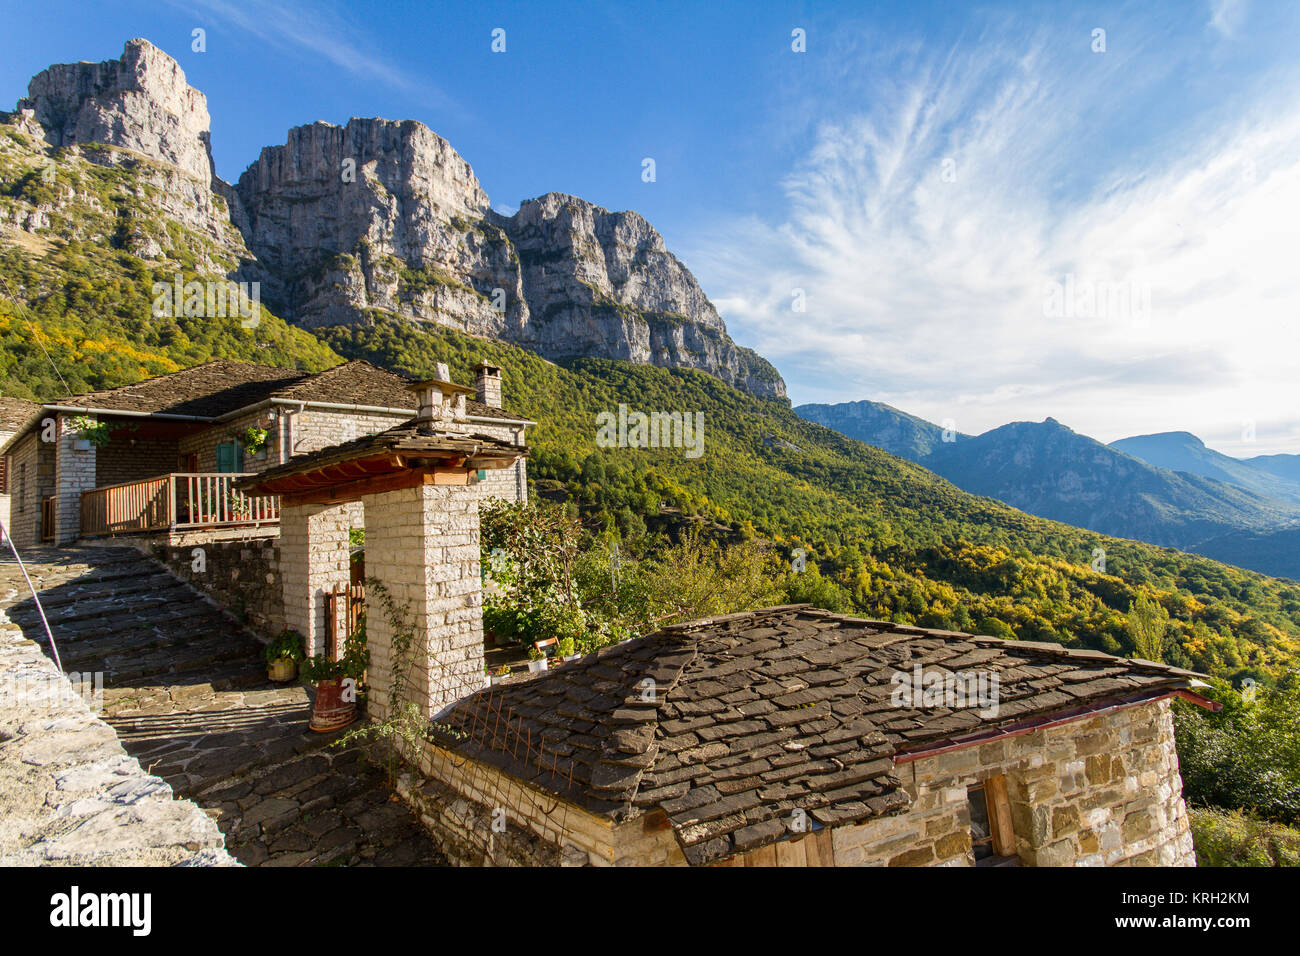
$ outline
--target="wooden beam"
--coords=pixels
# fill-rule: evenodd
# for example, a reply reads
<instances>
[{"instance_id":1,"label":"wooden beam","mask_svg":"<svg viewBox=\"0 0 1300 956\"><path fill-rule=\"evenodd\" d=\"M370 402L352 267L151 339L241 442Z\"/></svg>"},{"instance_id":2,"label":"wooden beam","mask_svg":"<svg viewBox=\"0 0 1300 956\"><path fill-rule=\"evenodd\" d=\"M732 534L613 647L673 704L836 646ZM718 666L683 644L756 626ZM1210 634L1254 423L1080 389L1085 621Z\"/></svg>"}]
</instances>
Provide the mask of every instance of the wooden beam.
<instances>
[{"instance_id":1,"label":"wooden beam","mask_svg":"<svg viewBox=\"0 0 1300 956\"><path fill-rule=\"evenodd\" d=\"M355 501L366 495L424 485L424 473L420 471L407 471L399 474L359 479L330 486L281 495L281 505L328 504Z\"/></svg>"},{"instance_id":2,"label":"wooden beam","mask_svg":"<svg viewBox=\"0 0 1300 956\"><path fill-rule=\"evenodd\" d=\"M984 780L984 793L994 852L1003 857L1016 855L1016 844L1013 826L1011 809L1005 776L999 775Z\"/></svg>"}]
</instances>

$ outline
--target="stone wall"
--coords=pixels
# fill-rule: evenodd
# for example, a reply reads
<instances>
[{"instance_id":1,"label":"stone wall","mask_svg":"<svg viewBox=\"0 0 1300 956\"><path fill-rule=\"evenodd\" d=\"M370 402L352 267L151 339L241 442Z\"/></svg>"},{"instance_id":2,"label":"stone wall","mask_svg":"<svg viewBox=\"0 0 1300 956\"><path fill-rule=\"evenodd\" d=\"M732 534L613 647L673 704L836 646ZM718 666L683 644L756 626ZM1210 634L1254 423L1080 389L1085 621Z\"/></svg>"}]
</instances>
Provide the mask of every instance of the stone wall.
<instances>
[{"instance_id":1,"label":"stone wall","mask_svg":"<svg viewBox=\"0 0 1300 956\"><path fill-rule=\"evenodd\" d=\"M29 547L38 544L42 477L38 474L42 459L48 457L52 473L52 449L42 448L38 432L31 432L10 451L10 500L13 540L20 547ZM52 475L44 481L52 486Z\"/></svg>"},{"instance_id":2,"label":"stone wall","mask_svg":"<svg viewBox=\"0 0 1300 956\"><path fill-rule=\"evenodd\" d=\"M142 542L143 550L164 564L177 577L211 597L217 604L247 626L268 638L273 637L285 628L284 605L278 539L273 536L239 540L208 540L186 544L172 544L153 541ZM202 565L195 561L195 549L201 549L203 557Z\"/></svg>"},{"instance_id":3,"label":"stone wall","mask_svg":"<svg viewBox=\"0 0 1300 956\"><path fill-rule=\"evenodd\" d=\"M687 866L675 836L666 819L654 814L618 825L532 787L492 767L449 752L432 743L425 743L414 761L421 776L404 778L399 785L398 794L420 814L421 820L450 860L461 865L530 865L535 861L572 866L590 865ZM491 823L505 819L505 832L494 832Z\"/></svg>"},{"instance_id":4,"label":"stone wall","mask_svg":"<svg viewBox=\"0 0 1300 956\"><path fill-rule=\"evenodd\" d=\"M177 471L178 441L174 438L132 438L130 426L113 432L109 445L97 451L95 465L95 487L99 487L151 478Z\"/></svg>"},{"instance_id":5,"label":"stone wall","mask_svg":"<svg viewBox=\"0 0 1300 956\"><path fill-rule=\"evenodd\" d=\"M325 650L326 593L338 586L346 587L350 581L349 530L363 526L365 516L360 501L331 506L311 505L281 507L279 562L281 576L284 625L299 632L305 639L307 653L313 657Z\"/></svg>"},{"instance_id":6,"label":"stone wall","mask_svg":"<svg viewBox=\"0 0 1300 956\"><path fill-rule=\"evenodd\" d=\"M1025 866L1130 865L1192 866L1195 858L1174 745L1172 711L1168 699L1112 710L1093 717L898 765L898 771L914 803L909 812L834 830L835 865L972 865L967 787L993 776L1005 774L1019 858Z\"/></svg>"},{"instance_id":7,"label":"stone wall","mask_svg":"<svg viewBox=\"0 0 1300 956\"><path fill-rule=\"evenodd\" d=\"M0 866L98 865L111 866L237 865L224 849L224 838L214 821L190 801L175 799L169 784L145 772L136 759L127 756L112 729L96 715L93 677L78 691L45 654L0 612Z\"/></svg>"},{"instance_id":8,"label":"stone wall","mask_svg":"<svg viewBox=\"0 0 1300 956\"><path fill-rule=\"evenodd\" d=\"M80 537L81 493L95 488L97 449L70 426L75 416L62 415L58 416L57 440L55 444L56 493L55 543L64 544L76 541Z\"/></svg>"},{"instance_id":9,"label":"stone wall","mask_svg":"<svg viewBox=\"0 0 1300 956\"><path fill-rule=\"evenodd\" d=\"M196 471L203 473L217 472L217 445L233 441L250 427L261 427L268 431L268 439L261 452L255 456L244 451L244 472L258 472L280 463L279 453L282 446L278 424L266 422L267 409L260 409L184 437L178 442L178 455L196 454L197 458Z\"/></svg>"},{"instance_id":10,"label":"stone wall","mask_svg":"<svg viewBox=\"0 0 1300 956\"><path fill-rule=\"evenodd\" d=\"M388 414L335 411L306 407L302 412L295 412L285 406L280 406L282 412L291 412L286 416L291 428L291 444L289 457L305 454L348 441L380 432L409 420L413 416L405 413Z\"/></svg>"},{"instance_id":11,"label":"stone wall","mask_svg":"<svg viewBox=\"0 0 1300 956\"><path fill-rule=\"evenodd\" d=\"M56 493L56 443L41 441L41 431L38 427L12 447L10 454L10 503L13 539L19 547L31 547L39 544L42 500Z\"/></svg>"}]
</instances>

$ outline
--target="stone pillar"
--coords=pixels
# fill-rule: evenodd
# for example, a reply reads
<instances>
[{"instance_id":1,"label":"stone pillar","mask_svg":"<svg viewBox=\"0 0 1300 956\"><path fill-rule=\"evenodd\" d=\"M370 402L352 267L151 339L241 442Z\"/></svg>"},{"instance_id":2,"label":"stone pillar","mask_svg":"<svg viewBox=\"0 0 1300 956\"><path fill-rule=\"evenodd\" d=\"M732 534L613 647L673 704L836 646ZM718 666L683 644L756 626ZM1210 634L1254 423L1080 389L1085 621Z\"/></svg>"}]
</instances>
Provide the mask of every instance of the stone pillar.
<instances>
[{"instance_id":1,"label":"stone pillar","mask_svg":"<svg viewBox=\"0 0 1300 956\"><path fill-rule=\"evenodd\" d=\"M346 587L350 580L348 530L362 524L361 504L353 502L339 505L284 505L280 512L280 564L284 603L285 626L303 634L309 656L323 653L325 646L325 594L339 585Z\"/></svg>"},{"instance_id":2,"label":"stone pillar","mask_svg":"<svg viewBox=\"0 0 1300 956\"><path fill-rule=\"evenodd\" d=\"M407 694L427 716L436 717L453 703L485 686L481 600L478 492L474 485L428 485L365 496L367 578L378 578L415 631L407 661ZM370 654L368 707L371 715L382 720L388 715L394 670L404 663L395 659L393 626L378 594L367 588L367 635Z\"/></svg>"},{"instance_id":3,"label":"stone pillar","mask_svg":"<svg viewBox=\"0 0 1300 956\"><path fill-rule=\"evenodd\" d=\"M68 416L59 416L55 449L55 542L60 545L75 542L80 536L81 506L81 492L95 488L96 464L96 447L68 426L71 420ZM84 416L92 420L94 416Z\"/></svg>"}]
</instances>

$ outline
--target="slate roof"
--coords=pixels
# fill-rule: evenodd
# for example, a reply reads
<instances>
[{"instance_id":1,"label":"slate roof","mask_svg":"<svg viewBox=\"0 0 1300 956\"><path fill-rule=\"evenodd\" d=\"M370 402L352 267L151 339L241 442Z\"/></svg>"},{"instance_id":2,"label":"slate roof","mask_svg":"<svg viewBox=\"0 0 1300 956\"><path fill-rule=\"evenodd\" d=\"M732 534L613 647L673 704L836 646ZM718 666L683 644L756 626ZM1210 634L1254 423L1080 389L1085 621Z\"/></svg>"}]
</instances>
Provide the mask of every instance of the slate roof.
<instances>
[{"instance_id":1,"label":"slate roof","mask_svg":"<svg viewBox=\"0 0 1300 956\"><path fill-rule=\"evenodd\" d=\"M50 404L73 408L86 407L212 419L273 397L293 400L416 410L414 397L407 387L413 380L358 359L317 374L251 363L215 360L191 368L151 378L135 384L73 396ZM468 414L528 423L527 418L470 400L466 402Z\"/></svg>"},{"instance_id":2,"label":"slate roof","mask_svg":"<svg viewBox=\"0 0 1300 956\"><path fill-rule=\"evenodd\" d=\"M0 433L11 433L17 431L38 414L41 408L39 404L18 398L0 396Z\"/></svg>"},{"instance_id":3,"label":"slate roof","mask_svg":"<svg viewBox=\"0 0 1300 956\"><path fill-rule=\"evenodd\" d=\"M847 617L796 605L675 626L604 650L528 681L489 688L459 702L433 726L438 743L487 763L618 822L662 810L691 864L707 863L781 839L792 808L803 808L819 826L838 825L905 810L910 800L894 773L894 756L902 751L1129 695L1185 688L1199 675L1163 665L1048 644L1012 641ZM894 706L892 677L919 664L929 670L997 673L1000 705L996 716L981 717L976 708ZM657 691L646 698L647 677Z\"/></svg>"},{"instance_id":4,"label":"slate roof","mask_svg":"<svg viewBox=\"0 0 1300 956\"><path fill-rule=\"evenodd\" d=\"M387 430L291 458L288 462L237 481L235 486L246 493L257 493L262 486L287 477L307 474L332 465L356 461L388 453L412 457L462 457L474 459L502 459L511 461L527 455L527 448L484 435L442 431L433 423L423 423L413 419ZM489 460L485 465L475 465L471 467L493 467Z\"/></svg>"},{"instance_id":5,"label":"slate roof","mask_svg":"<svg viewBox=\"0 0 1300 956\"><path fill-rule=\"evenodd\" d=\"M113 410L189 416L209 419L265 399L278 390L305 377L301 371L226 360L214 360L191 368L147 379L131 385L77 395L50 404L59 406L100 408Z\"/></svg>"}]
</instances>

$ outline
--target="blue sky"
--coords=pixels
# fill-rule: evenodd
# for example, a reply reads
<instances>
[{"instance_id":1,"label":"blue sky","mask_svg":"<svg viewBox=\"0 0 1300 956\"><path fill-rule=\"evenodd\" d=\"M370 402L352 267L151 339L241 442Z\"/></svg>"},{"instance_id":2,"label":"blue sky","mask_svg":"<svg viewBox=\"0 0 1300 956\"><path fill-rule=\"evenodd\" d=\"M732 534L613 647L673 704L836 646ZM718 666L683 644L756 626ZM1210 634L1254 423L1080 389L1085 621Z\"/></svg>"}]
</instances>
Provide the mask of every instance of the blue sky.
<instances>
[{"instance_id":1,"label":"blue sky","mask_svg":"<svg viewBox=\"0 0 1300 956\"><path fill-rule=\"evenodd\" d=\"M576 4L235 2L72 4L14 4L0 42L0 103L13 104L31 75L53 62L116 57L125 39L142 35L177 58L192 85L208 95L217 172L233 181L264 145L281 143L293 124L371 115L423 120L466 157L498 209L554 189L645 215L699 279L737 339L777 363L796 402L875 398L968 432L1050 415L1103 441L1158 430L1189 429L1230 455L1300 452L1300 392L1295 385L1300 340L1300 69L1300 5L1249 0L1120 4L732 3ZM491 31L506 30L506 53L491 52ZM656 159L656 182L640 179L645 156ZM190 49L193 29L206 30L206 52ZM806 31L806 53L791 50L795 28Z\"/></svg>"}]
</instances>

